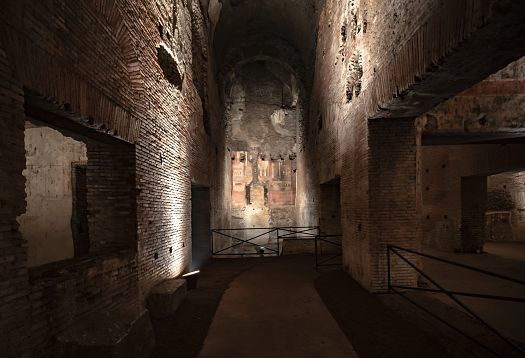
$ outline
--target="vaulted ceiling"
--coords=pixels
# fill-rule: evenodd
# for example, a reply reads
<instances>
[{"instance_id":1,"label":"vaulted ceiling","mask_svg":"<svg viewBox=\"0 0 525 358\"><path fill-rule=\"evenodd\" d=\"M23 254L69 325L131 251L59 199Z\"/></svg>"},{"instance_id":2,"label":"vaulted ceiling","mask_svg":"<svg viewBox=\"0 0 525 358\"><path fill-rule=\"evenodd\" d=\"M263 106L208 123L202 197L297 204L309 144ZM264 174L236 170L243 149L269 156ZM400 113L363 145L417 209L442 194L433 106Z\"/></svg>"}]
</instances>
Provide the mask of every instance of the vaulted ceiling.
<instances>
[{"instance_id":1,"label":"vaulted ceiling","mask_svg":"<svg viewBox=\"0 0 525 358\"><path fill-rule=\"evenodd\" d=\"M215 30L214 39L215 56L219 71L226 72L240 61L245 61L250 58L258 57L263 58L270 58L294 68L296 72L306 74L310 73L313 66L319 15L323 0L222 0L222 7ZM306 82L310 82L310 78L302 78Z\"/></svg>"}]
</instances>

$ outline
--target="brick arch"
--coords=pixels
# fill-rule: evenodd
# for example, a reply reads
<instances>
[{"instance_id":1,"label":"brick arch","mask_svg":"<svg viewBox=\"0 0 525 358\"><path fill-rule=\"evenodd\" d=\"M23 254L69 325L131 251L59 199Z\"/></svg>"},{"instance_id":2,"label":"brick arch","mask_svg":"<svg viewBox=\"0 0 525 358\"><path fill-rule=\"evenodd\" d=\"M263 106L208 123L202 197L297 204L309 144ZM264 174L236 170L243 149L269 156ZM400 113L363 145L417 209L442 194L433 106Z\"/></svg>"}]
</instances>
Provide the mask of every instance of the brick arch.
<instances>
[{"instance_id":1,"label":"brick arch","mask_svg":"<svg viewBox=\"0 0 525 358\"><path fill-rule=\"evenodd\" d=\"M260 41L251 41L238 43L229 49L223 58L219 59L218 64L221 74L228 74L240 64L255 61L262 60L276 62L280 64L284 67L291 70L297 78L306 83L306 70L298 51L285 42L272 39L273 40L261 38Z\"/></svg>"},{"instance_id":2,"label":"brick arch","mask_svg":"<svg viewBox=\"0 0 525 358\"><path fill-rule=\"evenodd\" d=\"M306 96L306 91L303 80L300 73L286 61L280 58L278 58L268 55L260 54L249 57L245 57L239 58L235 61L231 62L228 66L223 67L223 73L220 82L222 93L225 94L229 86L231 86L232 75L244 66L254 62L266 62L275 64L280 66L289 73L294 76L296 82L299 90L301 103L305 104L309 102Z\"/></svg>"}]
</instances>

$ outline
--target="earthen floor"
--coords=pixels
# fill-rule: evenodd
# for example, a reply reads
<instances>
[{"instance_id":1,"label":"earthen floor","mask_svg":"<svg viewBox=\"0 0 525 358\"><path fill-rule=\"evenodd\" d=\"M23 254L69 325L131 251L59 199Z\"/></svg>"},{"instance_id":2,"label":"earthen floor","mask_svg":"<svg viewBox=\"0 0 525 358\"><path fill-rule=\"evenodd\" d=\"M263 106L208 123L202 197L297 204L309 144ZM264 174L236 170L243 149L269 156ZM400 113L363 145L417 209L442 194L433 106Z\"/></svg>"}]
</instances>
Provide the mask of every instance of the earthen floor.
<instances>
[{"instance_id":1,"label":"earthen floor","mask_svg":"<svg viewBox=\"0 0 525 358\"><path fill-rule=\"evenodd\" d=\"M286 256L273 258L213 260L202 270L197 289L189 291L187 298L173 317L154 321L157 344L153 357L325 357L354 356L375 358L380 357L489 357L488 353L395 295L371 294L363 289L349 276L340 270L318 273L313 268L314 256ZM487 255L468 256L464 262L479 265L488 269L503 269L503 274L512 271L521 277L524 262L515 247L487 245L488 251L498 257ZM471 331L476 338L500 348L493 336L461 312L431 295L411 295L435 312ZM424 262L430 272L447 285L455 278L451 273ZM465 284L464 289L476 288L478 281L472 280ZM457 253L450 256L460 258Z\"/></svg>"},{"instance_id":2,"label":"earthen floor","mask_svg":"<svg viewBox=\"0 0 525 358\"><path fill-rule=\"evenodd\" d=\"M317 275L312 265L312 257L282 257L261 263L238 276L226 291L222 299L199 357L204 358L215 357L358 357L351 345L323 303L314 286L314 279Z\"/></svg>"}]
</instances>

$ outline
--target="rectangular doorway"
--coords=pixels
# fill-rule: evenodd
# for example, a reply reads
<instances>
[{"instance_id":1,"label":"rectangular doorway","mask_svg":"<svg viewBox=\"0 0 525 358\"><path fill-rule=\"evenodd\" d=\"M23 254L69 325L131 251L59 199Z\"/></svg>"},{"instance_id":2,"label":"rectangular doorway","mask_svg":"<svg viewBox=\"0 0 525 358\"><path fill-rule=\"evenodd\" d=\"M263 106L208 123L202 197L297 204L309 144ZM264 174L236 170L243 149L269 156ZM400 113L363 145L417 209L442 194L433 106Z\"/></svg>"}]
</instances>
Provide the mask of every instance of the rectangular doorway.
<instances>
[{"instance_id":1,"label":"rectangular doorway","mask_svg":"<svg viewBox=\"0 0 525 358\"><path fill-rule=\"evenodd\" d=\"M320 200L320 207L319 224L321 233L328 235L337 235L341 234L341 210L340 187L340 180L338 177L330 181L322 184L321 183Z\"/></svg>"},{"instance_id":2,"label":"rectangular doorway","mask_svg":"<svg viewBox=\"0 0 525 358\"><path fill-rule=\"evenodd\" d=\"M192 264L191 269L194 270L200 269L211 257L211 247L210 218L211 214L210 193L209 187L200 186L192 183L191 192L191 218L192 240Z\"/></svg>"}]
</instances>

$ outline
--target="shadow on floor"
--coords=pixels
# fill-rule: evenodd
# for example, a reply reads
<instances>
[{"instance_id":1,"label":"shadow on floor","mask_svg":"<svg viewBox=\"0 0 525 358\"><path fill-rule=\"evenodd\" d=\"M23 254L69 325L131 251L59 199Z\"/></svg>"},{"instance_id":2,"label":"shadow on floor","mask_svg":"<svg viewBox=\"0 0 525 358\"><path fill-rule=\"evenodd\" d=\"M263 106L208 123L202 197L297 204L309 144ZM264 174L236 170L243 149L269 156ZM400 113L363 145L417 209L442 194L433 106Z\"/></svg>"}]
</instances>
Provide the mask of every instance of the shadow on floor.
<instances>
[{"instance_id":1,"label":"shadow on floor","mask_svg":"<svg viewBox=\"0 0 525 358\"><path fill-rule=\"evenodd\" d=\"M423 357L427 358L458 357L493 357L491 355L466 339L458 335L396 296L388 294L378 295L372 295L359 286L351 277L339 270L323 273L316 279L315 286L323 301L350 341L359 356L363 358L394 357ZM464 319L463 312L449 312L453 309L431 298L428 303L438 310L447 309L450 315L460 315ZM428 296L422 299L429 301Z\"/></svg>"},{"instance_id":2,"label":"shadow on floor","mask_svg":"<svg viewBox=\"0 0 525 358\"><path fill-rule=\"evenodd\" d=\"M213 260L202 269L198 284L198 289L188 291L187 297L177 311L176 315L163 319L152 319L156 338L156 348L150 357L166 357L191 358L196 357L201 349L214 316L223 294L233 280L242 273L266 259L253 259Z\"/></svg>"},{"instance_id":3,"label":"shadow on floor","mask_svg":"<svg viewBox=\"0 0 525 358\"><path fill-rule=\"evenodd\" d=\"M313 281L320 297L359 356L363 358L398 357L408 358L417 357L433 358L456 357L492 357L488 353L411 305L398 296L389 294L373 295L364 290L348 275L339 270L319 274ZM153 322L156 338L156 348L151 357L197 357L202 347L224 292L233 280L243 273L262 263L267 263L271 258L213 260L201 270L198 289L189 291L188 295L175 316ZM427 306L451 319L468 330L472 330L478 338L489 344L494 343L494 338L463 313L428 295L417 294L414 298L424 302ZM502 354L506 357L512 357L512 354Z\"/></svg>"}]
</instances>

